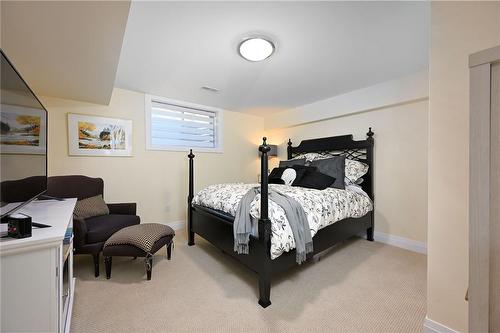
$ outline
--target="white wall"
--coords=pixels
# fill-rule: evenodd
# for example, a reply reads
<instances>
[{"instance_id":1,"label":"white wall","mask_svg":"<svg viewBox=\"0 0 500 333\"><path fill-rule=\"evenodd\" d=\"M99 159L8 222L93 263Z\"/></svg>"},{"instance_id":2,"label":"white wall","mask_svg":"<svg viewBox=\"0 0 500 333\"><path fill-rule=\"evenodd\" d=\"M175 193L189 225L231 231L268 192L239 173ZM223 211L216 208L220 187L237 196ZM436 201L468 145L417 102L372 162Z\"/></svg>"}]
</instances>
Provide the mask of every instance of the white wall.
<instances>
[{"instance_id":1,"label":"white wall","mask_svg":"<svg viewBox=\"0 0 500 333\"><path fill-rule=\"evenodd\" d=\"M343 95L320 101L278 114L265 118L266 133L271 144L279 144L279 157L286 160L286 142L290 137L296 146L301 140L335 135L354 134L355 139L365 139L368 127L372 127L375 134L375 231L406 238L425 248L427 237L427 167L428 103L427 96L428 90L427 73L419 73L412 76L379 84ZM288 125L272 129L268 128L279 123ZM278 163L275 158L272 163Z\"/></svg>"},{"instance_id":2,"label":"white wall","mask_svg":"<svg viewBox=\"0 0 500 333\"><path fill-rule=\"evenodd\" d=\"M144 94L115 88L108 106L42 96L42 102L49 112L49 175L81 174L103 178L105 184L104 193L106 202L138 202L138 214L144 222L155 222L168 223L184 221L187 209L188 169L187 152L150 151L145 149L145 131ZM256 182L259 169L259 163L257 147L261 140L263 129L263 118L234 112L224 111L223 153L195 153L195 177L197 189L212 183L241 181ZM67 113L89 114L133 120L133 157L85 157L68 155Z\"/></svg>"},{"instance_id":3,"label":"white wall","mask_svg":"<svg viewBox=\"0 0 500 333\"><path fill-rule=\"evenodd\" d=\"M272 114L265 117L265 129L281 128L348 115L356 113L369 111L410 102L428 99L428 71L421 71L405 77L399 78L363 88L295 108Z\"/></svg>"},{"instance_id":4,"label":"white wall","mask_svg":"<svg viewBox=\"0 0 500 333\"><path fill-rule=\"evenodd\" d=\"M468 193L469 165L468 161L469 133L469 78L468 55L500 44L500 2L491 2L433 2L431 8L430 86L429 143L428 238L428 297L427 315L429 319L461 332L468 331L468 305L464 298L468 285Z\"/></svg>"}]
</instances>

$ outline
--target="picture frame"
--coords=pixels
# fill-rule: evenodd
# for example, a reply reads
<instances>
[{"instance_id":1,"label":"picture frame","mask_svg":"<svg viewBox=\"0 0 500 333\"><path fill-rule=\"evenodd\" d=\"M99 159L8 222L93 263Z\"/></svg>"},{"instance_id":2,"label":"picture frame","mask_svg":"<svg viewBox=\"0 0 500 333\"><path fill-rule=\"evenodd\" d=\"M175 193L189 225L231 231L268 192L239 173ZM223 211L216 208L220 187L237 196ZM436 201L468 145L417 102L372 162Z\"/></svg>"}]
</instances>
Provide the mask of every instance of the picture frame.
<instances>
[{"instance_id":1,"label":"picture frame","mask_svg":"<svg viewBox=\"0 0 500 333\"><path fill-rule=\"evenodd\" d=\"M46 154L47 148L47 133L46 129L47 123L47 115L45 110L41 109L2 104L1 121L0 149L3 154L26 154L41 155Z\"/></svg>"},{"instance_id":2,"label":"picture frame","mask_svg":"<svg viewBox=\"0 0 500 333\"><path fill-rule=\"evenodd\" d=\"M74 156L132 156L132 121L123 119L103 117L99 116L68 113L68 135L69 155Z\"/></svg>"}]
</instances>

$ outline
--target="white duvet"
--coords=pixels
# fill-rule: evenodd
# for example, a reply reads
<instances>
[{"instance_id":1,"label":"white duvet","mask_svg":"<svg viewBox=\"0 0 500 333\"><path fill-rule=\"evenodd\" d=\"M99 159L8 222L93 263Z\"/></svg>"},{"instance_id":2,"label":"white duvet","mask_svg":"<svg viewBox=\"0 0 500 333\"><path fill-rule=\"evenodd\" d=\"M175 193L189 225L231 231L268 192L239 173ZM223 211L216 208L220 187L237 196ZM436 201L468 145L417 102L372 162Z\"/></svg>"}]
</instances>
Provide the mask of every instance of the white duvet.
<instances>
[{"instance_id":1,"label":"white duvet","mask_svg":"<svg viewBox=\"0 0 500 333\"><path fill-rule=\"evenodd\" d=\"M363 216L373 209L373 205L368 195L357 186L347 186L345 190L330 188L319 190L275 184L270 184L269 187L293 198L302 205L308 220L312 237L319 230L340 220L351 217L358 218ZM259 187L259 184L231 183L233 184L223 184L211 185L197 193L192 203L219 210L234 216L239 202L244 195L253 187ZM270 200L269 205L269 217L272 231L271 240L271 258L274 259L280 256L283 252L287 252L295 248L295 240L283 209L275 203ZM254 219L254 225L260 214L260 196L258 194L251 204L251 214Z\"/></svg>"}]
</instances>

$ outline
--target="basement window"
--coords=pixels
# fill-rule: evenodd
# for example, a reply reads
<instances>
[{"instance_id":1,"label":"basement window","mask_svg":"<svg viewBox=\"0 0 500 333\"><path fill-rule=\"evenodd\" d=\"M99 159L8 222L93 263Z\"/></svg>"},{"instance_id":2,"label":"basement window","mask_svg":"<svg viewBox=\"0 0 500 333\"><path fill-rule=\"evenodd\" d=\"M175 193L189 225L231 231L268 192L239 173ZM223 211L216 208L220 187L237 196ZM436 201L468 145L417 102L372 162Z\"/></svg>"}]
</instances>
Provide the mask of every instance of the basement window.
<instances>
[{"instance_id":1,"label":"basement window","mask_svg":"<svg viewBox=\"0 0 500 333\"><path fill-rule=\"evenodd\" d=\"M200 105L177 101L172 100L161 97L146 95L145 101L146 127L146 149L152 150L188 151L190 148L195 151L218 152L222 152L222 110Z\"/></svg>"}]
</instances>

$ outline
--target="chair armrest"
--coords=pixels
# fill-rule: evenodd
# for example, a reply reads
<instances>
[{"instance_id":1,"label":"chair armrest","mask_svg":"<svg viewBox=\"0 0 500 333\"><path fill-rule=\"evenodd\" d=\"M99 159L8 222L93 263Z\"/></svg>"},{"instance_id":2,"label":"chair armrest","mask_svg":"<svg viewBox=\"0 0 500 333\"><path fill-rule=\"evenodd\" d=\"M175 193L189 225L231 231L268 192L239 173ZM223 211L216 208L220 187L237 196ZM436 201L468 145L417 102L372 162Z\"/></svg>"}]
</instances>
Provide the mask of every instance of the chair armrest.
<instances>
[{"instance_id":1,"label":"chair armrest","mask_svg":"<svg viewBox=\"0 0 500 333\"><path fill-rule=\"evenodd\" d=\"M74 237L73 244L74 242L74 247L79 247L86 244L86 240L87 228L85 220L83 219L78 218L74 217L73 220L73 231Z\"/></svg>"},{"instance_id":2,"label":"chair armrest","mask_svg":"<svg viewBox=\"0 0 500 333\"><path fill-rule=\"evenodd\" d=\"M134 215L136 215L136 207L137 207L136 203L116 203L112 204L107 204L108 208L109 208L110 214Z\"/></svg>"}]
</instances>

